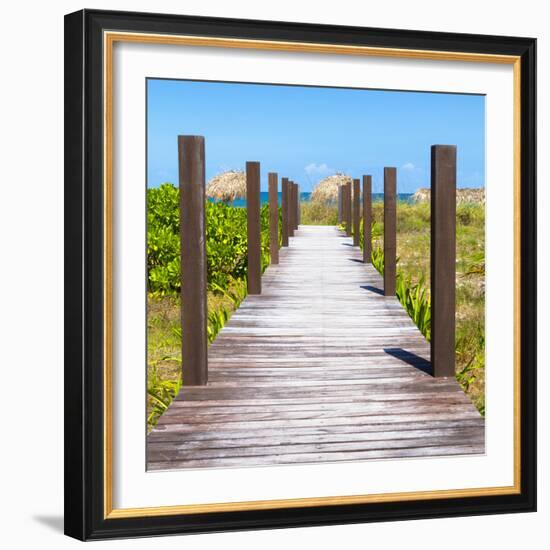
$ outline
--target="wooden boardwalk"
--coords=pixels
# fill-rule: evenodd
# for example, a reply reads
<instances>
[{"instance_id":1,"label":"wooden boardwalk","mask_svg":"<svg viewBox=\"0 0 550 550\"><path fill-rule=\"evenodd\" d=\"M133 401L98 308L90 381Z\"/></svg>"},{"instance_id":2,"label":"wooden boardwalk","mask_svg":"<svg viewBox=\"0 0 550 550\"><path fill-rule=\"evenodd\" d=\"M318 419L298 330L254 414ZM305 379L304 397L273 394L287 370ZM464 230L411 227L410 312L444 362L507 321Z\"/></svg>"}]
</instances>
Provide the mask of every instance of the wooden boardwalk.
<instances>
[{"instance_id":1,"label":"wooden boardwalk","mask_svg":"<svg viewBox=\"0 0 550 550\"><path fill-rule=\"evenodd\" d=\"M473 454L484 453L484 421L454 379L430 376L429 345L395 297L382 296L382 278L370 264L362 264L362 252L332 226L301 226L287 248L280 249L280 264L269 266L262 279L262 295L248 296L209 348L209 384L202 387L184 387L148 437L147 454L149 470L209 467L228 467Z\"/></svg>"}]
</instances>

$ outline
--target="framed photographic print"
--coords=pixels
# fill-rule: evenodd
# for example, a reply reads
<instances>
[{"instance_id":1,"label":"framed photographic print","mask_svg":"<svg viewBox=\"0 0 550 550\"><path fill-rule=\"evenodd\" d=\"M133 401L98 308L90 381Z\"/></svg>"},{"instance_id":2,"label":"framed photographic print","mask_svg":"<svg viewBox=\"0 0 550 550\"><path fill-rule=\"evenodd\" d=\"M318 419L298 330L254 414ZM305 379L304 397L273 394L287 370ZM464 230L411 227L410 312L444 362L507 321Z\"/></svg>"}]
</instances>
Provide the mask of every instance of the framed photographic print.
<instances>
[{"instance_id":1,"label":"framed photographic print","mask_svg":"<svg viewBox=\"0 0 550 550\"><path fill-rule=\"evenodd\" d=\"M529 511L536 508L535 39L86 10L65 16L65 225L66 229L65 364L65 533L81 540Z\"/></svg>"}]
</instances>

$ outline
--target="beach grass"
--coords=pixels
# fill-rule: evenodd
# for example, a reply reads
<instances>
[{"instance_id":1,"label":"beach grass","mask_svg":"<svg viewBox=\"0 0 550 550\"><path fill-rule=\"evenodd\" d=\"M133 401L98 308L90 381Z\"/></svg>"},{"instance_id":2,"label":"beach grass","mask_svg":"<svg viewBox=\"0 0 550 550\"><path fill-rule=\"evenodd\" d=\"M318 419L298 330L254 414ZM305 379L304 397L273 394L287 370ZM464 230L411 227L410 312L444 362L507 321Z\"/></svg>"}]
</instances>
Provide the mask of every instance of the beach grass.
<instances>
[{"instance_id":1,"label":"beach grass","mask_svg":"<svg viewBox=\"0 0 550 550\"><path fill-rule=\"evenodd\" d=\"M300 205L301 211L301 224L306 225L337 225L337 206L332 204L319 201L302 201Z\"/></svg>"}]
</instances>

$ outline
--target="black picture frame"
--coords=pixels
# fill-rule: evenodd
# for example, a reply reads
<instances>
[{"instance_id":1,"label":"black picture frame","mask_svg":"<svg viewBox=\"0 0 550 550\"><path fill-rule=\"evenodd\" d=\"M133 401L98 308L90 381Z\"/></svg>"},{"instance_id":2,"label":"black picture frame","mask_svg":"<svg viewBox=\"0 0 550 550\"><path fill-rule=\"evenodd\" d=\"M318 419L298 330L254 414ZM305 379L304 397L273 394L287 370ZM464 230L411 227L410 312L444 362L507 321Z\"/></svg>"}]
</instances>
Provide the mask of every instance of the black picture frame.
<instances>
[{"instance_id":1,"label":"black picture frame","mask_svg":"<svg viewBox=\"0 0 550 550\"><path fill-rule=\"evenodd\" d=\"M536 330L537 326L536 253L536 39L525 38L339 26L142 13L84 10L65 16L65 450L65 534L81 540L273 528L536 511ZM521 57L520 197L521 232L520 249L520 355L521 491L517 494L370 503L137 517L104 518L104 444L103 421L104 399L103 372L104 295L103 126L103 34L104 30L146 33L235 38L421 50L511 55Z\"/></svg>"}]
</instances>

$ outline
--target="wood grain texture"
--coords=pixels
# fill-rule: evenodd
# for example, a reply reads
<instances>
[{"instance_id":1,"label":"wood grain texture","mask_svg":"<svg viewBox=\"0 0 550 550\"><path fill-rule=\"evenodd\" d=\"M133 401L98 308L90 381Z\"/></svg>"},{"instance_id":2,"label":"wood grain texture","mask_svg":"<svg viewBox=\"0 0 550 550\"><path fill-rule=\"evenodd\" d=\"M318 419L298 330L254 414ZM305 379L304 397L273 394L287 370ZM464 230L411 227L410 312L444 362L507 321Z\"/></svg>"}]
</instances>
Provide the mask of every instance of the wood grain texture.
<instances>
[{"instance_id":1,"label":"wood grain texture","mask_svg":"<svg viewBox=\"0 0 550 550\"><path fill-rule=\"evenodd\" d=\"M294 219L295 217L295 202L294 183L291 179L288 182L288 196L289 200L288 205L288 233L289 237L294 237L295 223Z\"/></svg>"},{"instance_id":2,"label":"wood grain texture","mask_svg":"<svg viewBox=\"0 0 550 550\"><path fill-rule=\"evenodd\" d=\"M289 229L288 227L289 223L288 219L289 211L289 185L288 178L284 177L283 176L282 180L282 189L281 212L282 234L282 247L287 247L289 243Z\"/></svg>"},{"instance_id":3,"label":"wood grain texture","mask_svg":"<svg viewBox=\"0 0 550 550\"><path fill-rule=\"evenodd\" d=\"M148 470L214 467L228 467L479 454L485 451L484 421L454 379L431 377L430 347L394 296L383 296L383 281L372 265L363 263L362 253L343 232L329 226L300 226L286 248L279 249L279 264L269 266L263 276L262 295L248 295L209 348L209 384L204 387L184 387L148 437Z\"/></svg>"},{"instance_id":4,"label":"wood grain texture","mask_svg":"<svg viewBox=\"0 0 550 550\"><path fill-rule=\"evenodd\" d=\"M361 192L360 189L360 179L353 179L353 211L352 215L353 231L353 246L360 246L360 222L361 218L360 199Z\"/></svg>"},{"instance_id":5,"label":"wood grain texture","mask_svg":"<svg viewBox=\"0 0 550 550\"><path fill-rule=\"evenodd\" d=\"M248 161L246 165L247 205L247 249L248 253L247 272L247 285L249 294L261 294L262 289L261 278L261 234L260 211L260 162Z\"/></svg>"},{"instance_id":6,"label":"wood grain texture","mask_svg":"<svg viewBox=\"0 0 550 550\"><path fill-rule=\"evenodd\" d=\"M396 201L396 168L390 167L385 167L384 170L384 291L385 295L391 297L395 296L396 290L396 236L397 224Z\"/></svg>"},{"instance_id":7,"label":"wood grain texture","mask_svg":"<svg viewBox=\"0 0 550 550\"><path fill-rule=\"evenodd\" d=\"M456 234L456 167L457 147L452 145L432 145L431 150L431 300L432 305L431 356L433 360L434 376L454 376L455 368L455 320Z\"/></svg>"},{"instance_id":8,"label":"wood grain texture","mask_svg":"<svg viewBox=\"0 0 550 550\"><path fill-rule=\"evenodd\" d=\"M300 187L298 183L296 188L297 190L297 220L296 229L298 229L298 227L301 223L301 196Z\"/></svg>"},{"instance_id":9,"label":"wood grain texture","mask_svg":"<svg viewBox=\"0 0 550 550\"><path fill-rule=\"evenodd\" d=\"M352 228L352 196L351 183L349 182L343 185L344 191L344 219L346 232L346 236L351 236Z\"/></svg>"},{"instance_id":10,"label":"wood grain texture","mask_svg":"<svg viewBox=\"0 0 550 550\"><path fill-rule=\"evenodd\" d=\"M278 177L277 173L268 173L268 180L269 212L269 229L270 259L272 264L277 264L279 260L279 231L278 227L279 221L278 190Z\"/></svg>"},{"instance_id":11,"label":"wood grain texture","mask_svg":"<svg viewBox=\"0 0 550 550\"><path fill-rule=\"evenodd\" d=\"M364 244L363 249L363 263L371 263L372 257L372 179L371 175L363 175L363 240Z\"/></svg>"},{"instance_id":12,"label":"wood grain texture","mask_svg":"<svg viewBox=\"0 0 550 550\"><path fill-rule=\"evenodd\" d=\"M337 220L338 224L342 223L343 219L343 213L342 215L343 207L343 196L342 192L343 190L342 186L338 186L337 211Z\"/></svg>"},{"instance_id":13,"label":"wood grain texture","mask_svg":"<svg viewBox=\"0 0 550 550\"><path fill-rule=\"evenodd\" d=\"M294 182L293 183L293 192L294 208L293 219L294 226L293 228L295 232L298 228L298 227L299 197L299 190L298 186L299 185Z\"/></svg>"},{"instance_id":14,"label":"wood grain texture","mask_svg":"<svg viewBox=\"0 0 550 550\"><path fill-rule=\"evenodd\" d=\"M183 363L182 376L183 382L186 386L205 385L208 379L207 348L207 300L206 296L207 276L205 209L205 141L203 136L178 136L178 153L181 227L180 236L181 280L181 298L183 306L181 310L182 352Z\"/></svg>"}]
</instances>

